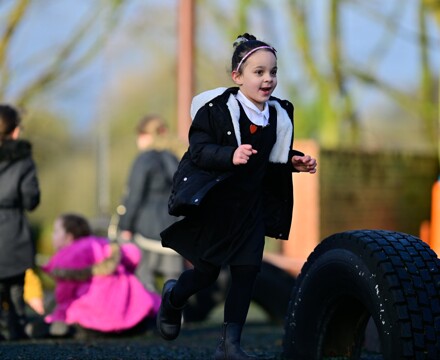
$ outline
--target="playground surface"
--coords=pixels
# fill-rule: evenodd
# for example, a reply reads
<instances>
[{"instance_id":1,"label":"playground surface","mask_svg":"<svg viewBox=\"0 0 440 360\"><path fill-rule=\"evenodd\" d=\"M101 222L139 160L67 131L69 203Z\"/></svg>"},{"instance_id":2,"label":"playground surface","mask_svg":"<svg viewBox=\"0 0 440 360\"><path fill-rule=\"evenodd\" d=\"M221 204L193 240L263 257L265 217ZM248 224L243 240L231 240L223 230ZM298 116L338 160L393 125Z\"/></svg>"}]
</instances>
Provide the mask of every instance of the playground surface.
<instances>
[{"instance_id":1,"label":"playground surface","mask_svg":"<svg viewBox=\"0 0 440 360\"><path fill-rule=\"evenodd\" d=\"M185 324L179 337L171 342L163 340L153 328L144 334L131 337L116 337L97 339L76 340L72 339L56 339L34 340L15 342L0 342L0 358L6 360L49 360L53 359L66 360L111 360L182 359L200 359L206 360L212 358L220 335L220 324L207 323ZM263 357L272 356L276 359L281 359L283 330L282 326L261 322L250 322L246 326L242 336L242 346L247 351Z\"/></svg>"}]
</instances>

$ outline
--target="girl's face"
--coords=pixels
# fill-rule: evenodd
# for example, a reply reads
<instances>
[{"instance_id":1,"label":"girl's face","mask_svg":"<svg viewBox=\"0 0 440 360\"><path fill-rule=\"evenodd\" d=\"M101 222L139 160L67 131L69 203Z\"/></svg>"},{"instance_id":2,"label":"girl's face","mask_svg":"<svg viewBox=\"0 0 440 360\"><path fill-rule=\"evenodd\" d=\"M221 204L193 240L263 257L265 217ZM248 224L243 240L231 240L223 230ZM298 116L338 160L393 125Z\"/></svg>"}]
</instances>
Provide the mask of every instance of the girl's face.
<instances>
[{"instance_id":1,"label":"girl's face","mask_svg":"<svg viewBox=\"0 0 440 360\"><path fill-rule=\"evenodd\" d=\"M137 146L139 150L144 150L148 148L153 142L153 135L148 133L141 133L143 134L138 134L136 142L137 142Z\"/></svg>"},{"instance_id":2,"label":"girl's face","mask_svg":"<svg viewBox=\"0 0 440 360\"><path fill-rule=\"evenodd\" d=\"M277 85L277 63L275 55L270 51L262 49L255 52L248 58L242 66L241 73L234 71L232 73L232 79L240 88L241 92L253 103L261 110L263 110L265 103L270 97Z\"/></svg>"},{"instance_id":3,"label":"girl's face","mask_svg":"<svg viewBox=\"0 0 440 360\"><path fill-rule=\"evenodd\" d=\"M55 249L57 251L66 246L71 244L73 241L73 235L65 231L62 220L58 218L58 219L55 220L54 224L52 237L54 250Z\"/></svg>"}]
</instances>

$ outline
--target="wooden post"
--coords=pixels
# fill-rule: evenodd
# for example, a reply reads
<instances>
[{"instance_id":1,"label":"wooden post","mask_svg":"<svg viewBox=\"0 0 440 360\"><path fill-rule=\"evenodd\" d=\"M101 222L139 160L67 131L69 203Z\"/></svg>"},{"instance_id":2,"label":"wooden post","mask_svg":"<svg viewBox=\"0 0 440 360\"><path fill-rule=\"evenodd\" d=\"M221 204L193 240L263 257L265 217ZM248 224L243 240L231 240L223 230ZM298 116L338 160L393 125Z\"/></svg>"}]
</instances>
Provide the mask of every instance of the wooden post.
<instances>
[{"instance_id":1,"label":"wooden post","mask_svg":"<svg viewBox=\"0 0 440 360\"><path fill-rule=\"evenodd\" d=\"M293 217L291 231L288 241L282 243L283 254L289 258L296 260L296 263L301 264L306 260L308 256L320 242L320 205L319 176L321 176L319 168L319 147L313 140L299 140L295 142L295 148L316 158L318 162L318 171L316 174L300 173L294 173L294 204Z\"/></svg>"},{"instance_id":2,"label":"wooden post","mask_svg":"<svg viewBox=\"0 0 440 360\"><path fill-rule=\"evenodd\" d=\"M436 253L436 254L440 256L440 177L434 184L432 188L431 220L430 237L429 245Z\"/></svg>"},{"instance_id":3,"label":"wooden post","mask_svg":"<svg viewBox=\"0 0 440 360\"><path fill-rule=\"evenodd\" d=\"M319 148L318 144L311 140L298 140L293 147L318 159L318 171L316 174L298 173L293 173L294 189L294 206L291 231L289 237L289 241L281 241L282 247L280 254L264 252L264 260L269 262L292 274L294 276L298 276L308 256L320 242L320 202L319 179L320 174L319 165Z\"/></svg>"},{"instance_id":4,"label":"wooden post","mask_svg":"<svg viewBox=\"0 0 440 360\"><path fill-rule=\"evenodd\" d=\"M188 133L191 122L190 113L190 107L194 89L193 51L194 45L193 35L194 23L194 0L179 0L178 31L178 46L177 97L177 133L179 138L184 141L188 141Z\"/></svg>"},{"instance_id":5,"label":"wooden post","mask_svg":"<svg viewBox=\"0 0 440 360\"><path fill-rule=\"evenodd\" d=\"M420 226L419 235L420 239L429 245L430 245L430 221L428 220L423 220Z\"/></svg>"}]
</instances>

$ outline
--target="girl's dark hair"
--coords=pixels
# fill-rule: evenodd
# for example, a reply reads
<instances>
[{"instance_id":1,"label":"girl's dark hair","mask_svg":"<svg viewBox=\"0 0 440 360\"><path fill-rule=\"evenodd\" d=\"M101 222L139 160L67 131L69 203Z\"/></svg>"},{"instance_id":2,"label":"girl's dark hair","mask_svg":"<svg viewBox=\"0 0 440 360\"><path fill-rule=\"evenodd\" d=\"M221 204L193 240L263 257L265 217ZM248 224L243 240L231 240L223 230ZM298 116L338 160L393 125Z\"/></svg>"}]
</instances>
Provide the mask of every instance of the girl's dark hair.
<instances>
[{"instance_id":1,"label":"girl's dark hair","mask_svg":"<svg viewBox=\"0 0 440 360\"><path fill-rule=\"evenodd\" d=\"M19 112L13 107L9 105L4 104L0 104L0 144L4 140L8 139L16 128L20 125L21 119Z\"/></svg>"},{"instance_id":2,"label":"girl's dark hair","mask_svg":"<svg viewBox=\"0 0 440 360\"><path fill-rule=\"evenodd\" d=\"M91 228L89 222L83 216L71 213L66 213L59 216L59 217L66 232L72 234L75 239L88 236L92 234Z\"/></svg>"},{"instance_id":3,"label":"girl's dark hair","mask_svg":"<svg viewBox=\"0 0 440 360\"><path fill-rule=\"evenodd\" d=\"M242 35L238 35L236 39L233 44L234 52L232 56L231 67L231 71L236 70L240 72L242 67L240 65L240 69L236 69L242 60L244 56L254 49L258 47L265 46L269 46L268 51L272 51L276 57L276 50L268 44L264 42L259 40L253 35L246 33ZM247 59L245 59L243 63L245 63Z\"/></svg>"}]
</instances>

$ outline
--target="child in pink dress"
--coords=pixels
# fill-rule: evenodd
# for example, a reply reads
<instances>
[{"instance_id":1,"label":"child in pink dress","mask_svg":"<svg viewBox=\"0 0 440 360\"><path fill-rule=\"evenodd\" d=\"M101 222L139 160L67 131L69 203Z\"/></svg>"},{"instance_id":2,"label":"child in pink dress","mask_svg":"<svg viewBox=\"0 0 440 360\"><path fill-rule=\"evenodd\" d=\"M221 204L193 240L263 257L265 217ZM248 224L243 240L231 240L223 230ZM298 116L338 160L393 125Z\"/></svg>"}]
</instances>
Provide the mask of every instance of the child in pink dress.
<instances>
[{"instance_id":1,"label":"child in pink dress","mask_svg":"<svg viewBox=\"0 0 440 360\"><path fill-rule=\"evenodd\" d=\"M148 318L155 318L160 304L160 298L158 294L147 291L135 275L134 272L141 259L140 250L133 244L128 243L121 245L111 242L107 239L91 235L89 223L83 217L73 214L63 214L57 218L54 224L53 243L56 253L42 269L54 278L56 283L55 292L55 299L56 305L52 313L45 317L45 322L50 324L63 323L69 325L75 325L87 329L105 333L119 333L133 328Z\"/></svg>"}]
</instances>

